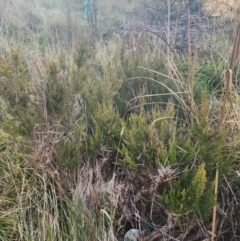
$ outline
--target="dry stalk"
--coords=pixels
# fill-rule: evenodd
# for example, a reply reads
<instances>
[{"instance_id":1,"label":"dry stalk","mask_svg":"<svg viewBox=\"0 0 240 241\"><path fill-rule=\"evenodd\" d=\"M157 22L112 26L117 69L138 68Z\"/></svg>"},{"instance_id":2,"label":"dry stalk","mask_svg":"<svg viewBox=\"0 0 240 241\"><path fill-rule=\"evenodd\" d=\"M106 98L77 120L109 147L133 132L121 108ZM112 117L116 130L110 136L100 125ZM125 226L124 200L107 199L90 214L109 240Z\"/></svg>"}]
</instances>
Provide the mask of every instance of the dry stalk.
<instances>
[{"instance_id":1,"label":"dry stalk","mask_svg":"<svg viewBox=\"0 0 240 241\"><path fill-rule=\"evenodd\" d=\"M196 117L196 111L193 91L194 81L194 76L192 58L192 54L191 37L191 19L189 5L187 1L186 6L187 14L188 22L187 20L188 38L188 89L189 93L188 100L190 108L192 114ZM196 121L198 122L197 118ZM192 121L193 123L193 120Z\"/></svg>"},{"instance_id":2,"label":"dry stalk","mask_svg":"<svg viewBox=\"0 0 240 241\"><path fill-rule=\"evenodd\" d=\"M175 36L174 39L172 46L173 49L175 49L176 45L176 35L178 27L179 17L180 11L180 7L178 4L177 11L177 15L175 23L174 36Z\"/></svg>"},{"instance_id":3,"label":"dry stalk","mask_svg":"<svg viewBox=\"0 0 240 241\"><path fill-rule=\"evenodd\" d=\"M158 33L149 29L144 29L139 33L138 38L138 42L140 42L140 39L143 32L148 32L153 34L160 38L167 46L168 49L171 50L172 54L173 53L175 52L174 48L172 48L168 41L167 41Z\"/></svg>"},{"instance_id":4,"label":"dry stalk","mask_svg":"<svg viewBox=\"0 0 240 241\"><path fill-rule=\"evenodd\" d=\"M73 38L72 23L72 18L68 2L66 5L66 16L68 31L69 45L70 49L72 48Z\"/></svg>"},{"instance_id":5,"label":"dry stalk","mask_svg":"<svg viewBox=\"0 0 240 241\"><path fill-rule=\"evenodd\" d=\"M237 205L239 204L235 194L233 191L233 190L226 177L225 178L225 174L224 177L226 183L229 188L229 189L232 194L235 201Z\"/></svg>"},{"instance_id":6,"label":"dry stalk","mask_svg":"<svg viewBox=\"0 0 240 241\"><path fill-rule=\"evenodd\" d=\"M167 29L167 44L168 42L167 49L167 56L169 62L170 56L170 47L169 49L170 41L170 22L171 8L171 4L170 0L167 1L168 14ZM168 74L170 75L170 67L168 70Z\"/></svg>"},{"instance_id":7,"label":"dry stalk","mask_svg":"<svg viewBox=\"0 0 240 241\"><path fill-rule=\"evenodd\" d=\"M216 220L217 206L215 205L213 209L213 213L212 228L211 237L211 241L214 241L215 236L216 224ZM219 170L217 167L215 177L215 188L214 192L215 196L217 196L218 188L218 180L219 174Z\"/></svg>"},{"instance_id":8,"label":"dry stalk","mask_svg":"<svg viewBox=\"0 0 240 241\"><path fill-rule=\"evenodd\" d=\"M227 99L229 99L231 107L232 108L233 108L232 95L232 69L228 69L226 72L224 81L224 85L225 93L224 92L223 102L221 108L220 116L219 121L219 128L222 124L225 116L226 104Z\"/></svg>"},{"instance_id":9,"label":"dry stalk","mask_svg":"<svg viewBox=\"0 0 240 241\"><path fill-rule=\"evenodd\" d=\"M222 124L225 116L225 113L227 98L229 101L232 109L233 105L232 88L232 78L235 65L240 55L240 23L237 30L237 35L236 35L231 56L229 68L226 72L224 81L224 85L225 93L224 93L222 106L220 114L219 123L219 128Z\"/></svg>"}]
</instances>

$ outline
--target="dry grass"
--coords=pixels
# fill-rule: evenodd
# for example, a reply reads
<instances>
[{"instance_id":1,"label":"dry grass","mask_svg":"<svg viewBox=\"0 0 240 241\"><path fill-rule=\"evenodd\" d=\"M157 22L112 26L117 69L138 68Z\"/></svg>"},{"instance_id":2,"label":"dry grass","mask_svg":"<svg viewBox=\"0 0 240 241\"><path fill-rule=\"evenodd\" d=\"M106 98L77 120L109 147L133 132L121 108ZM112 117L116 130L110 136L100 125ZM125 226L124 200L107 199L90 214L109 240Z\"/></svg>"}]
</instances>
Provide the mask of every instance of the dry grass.
<instances>
[{"instance_id":1,"label":"dry grass","mask_svg":"<svg viewBox=\"0 0 240 241\"><path fill-rule=\"evenodd\" d=\"M13 46L21 45L22 55L26 61L33 85L38 93L33 99L44 120L44 124L35 127L34 132L23 145L23 136L18 136L16 142L7 134L0 131L0 146L1 186L0 210L1 240L59 240L110 241L122 239L127 230L126 225L139 228L149 225L155 230L143 239L149 241L164 238L168 240L182 240L187 232L201 233L202 238L208 238L209 225L204 226L198 216L195 226L181 225L181 216L169 212L163 204L156 200L156 196L163 187L172 185L172 180L181 175L181 167L168 165L157 168L146 168L139 173L129 172L125 166L116 165L121 153L114 154L108 146L102 146L98 154L79 161L79 166L73 171L58 167L59 159L57 145L64 138L73 136L73 132L62 125L61 120L50 121L46 112L45 79L47 75L47 63L56 60L59 53L65 48L69 73L75 70L72 58L75 45L79 40L86 24L82 12L61 11L58 0L24 1L19 0L10 5L8 1L1 1L1 29L6 28L7 35L2 35L0 54L4 57ZM159 93L159 96L169 95L169 107L173 98L177 100L184 114L185 124L189 127L199 122L200 112L194 98L195 70L201 63L201 51L192 53L190 38L190 13L188 13L188 54L177 54L171 50L170 5L168 5L167 37L164 43L154 32L142 30L132 33L132 45L130 50L126 48L124 55L130 57L139 51L142 60L149 61L162 61L168 68L168 74L141 66L137 67L155 76L147 79L165 88L169 93ZM235 33L235 44L224 30L217 27L216 23L212 36L207 29L198 43L206 53L203 59L213 59L216 71L227 69L225 81L225 93L222 100L216 99L222 106L221 112L218 107L212 118L219 119L219 126L230 125L235 145L238 145L239 120L239 100L233 76L238 76L238 66L240 46L240 26ZM95 44L96 58L87 60L86 69L96 69L93 75L85 80L90 84L102 81L101 75L108 75L104 70L108 68L122 67L117 58L125 39L117 34L106 42L100 40ZM120 20L125 12L131 12L143 1L115 1L106 0L99 2L99 13L110 15L116 11ZM215 224L218 229L216 235L221 236L221 230L234 229L239 220L232 210L222 208L233 217L232 227L228 226L230 220L225 220L221 227L218 219L213 216L212 237L215 232ZM238 187L231 183L227 176L220 192L237 201ZM85 120L83 124L87 126L85 110L81 95L72 105L68 104L69 108L81 109L75 113ZM208 6L214 11L213 15L225 16L229 12L225 12L226 2L220 3L221 8L216 8L217 1L211 1ZM24 19L30 13L39 20L33 29ZM188 63L188 78L181 68L181 62ZM136 99L150 99L151 93L136 96L130 102ZM151 122L151 130L158 121L168 120L168 117L160 117ZM27 155L21 148L30 145ZM176 91L167 85L171 81L176 87ZM160 48L158 42L167 47L167 52ZM147 105L146 101L139 101L139 107ZM69 126L75 126L74 117L70 121ZM141 81L142 76L133 76L133 79ZM91 129L83 128L85 136ZM214 213L221 217L216 206ZM210 112L212 106L208 105L206 113ZM62 71L59 75L64 76L67 72ZM174 227L182 228L181 233ZM71 44L67 43L70 35ZM229 0L226 4L234 4ZM15 29L14 35L9 33ZM124 127L119 135L123 135ZM182 148L180 152L188 152ZM211 130L216 127L209 125ZM122 144L120 139L118 149ZM235 16L236 23L239 18ZM207 121L211 118L206 116Z\"/></svg>"},{"instance_id":2,"label":"dry grass","mask_svg":"<svg viewBox=\"0 0 240 241\"><path fill-rule=\"evenodd\" d=\"M235 11L234 9L238 10L240 6L238 1L234 0L208 0L206 4L206 9L211 12L212 12L212 16L225 16L223 17L229 16L233 17L233 12Z\"/></svg>"}]
</instances>

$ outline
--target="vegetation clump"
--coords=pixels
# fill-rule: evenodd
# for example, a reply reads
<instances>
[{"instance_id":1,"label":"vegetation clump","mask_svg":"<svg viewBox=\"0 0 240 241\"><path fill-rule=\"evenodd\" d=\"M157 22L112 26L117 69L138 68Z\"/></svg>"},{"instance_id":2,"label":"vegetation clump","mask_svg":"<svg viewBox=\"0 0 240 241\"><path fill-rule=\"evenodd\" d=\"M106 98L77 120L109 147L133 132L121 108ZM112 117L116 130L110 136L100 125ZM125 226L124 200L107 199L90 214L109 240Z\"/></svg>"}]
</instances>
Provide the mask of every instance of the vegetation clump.
<instances>
[{"instance_id":1,"label":"vegetation clump","mask_svg":"<svg viewBox=\"0 0 240 241\"><path fill-rule=\"evenodd\" d=\"M239 104L238 91L240 44L240 28L237 24L237 5L233 5L234 17L227 30L220 28L224 15L216 22L206 19L207 9L202 1L150 1L148 6L142 1L125 1L120 6L118 2L95 1L90 23L84 18L84 5L72 0L65 4L55 5L42 0L37 3L33 2L23 5L13 2L11 8L7 0L2 6L6 11L0 13L1 36L0 59L0 201L0 240L123 240L126 233L132 229L140 229L143 240L200 240L214 238L218 240L234 240L240 233L239 205L240 199L239 178ZM193 33L200 27L201 37ZM182 50L177 49L180 43L185 42ZM166 23L164 28L158 28L160 22ZM234 38L229 38L229 30Z\"/></svg>"}]
</instances>

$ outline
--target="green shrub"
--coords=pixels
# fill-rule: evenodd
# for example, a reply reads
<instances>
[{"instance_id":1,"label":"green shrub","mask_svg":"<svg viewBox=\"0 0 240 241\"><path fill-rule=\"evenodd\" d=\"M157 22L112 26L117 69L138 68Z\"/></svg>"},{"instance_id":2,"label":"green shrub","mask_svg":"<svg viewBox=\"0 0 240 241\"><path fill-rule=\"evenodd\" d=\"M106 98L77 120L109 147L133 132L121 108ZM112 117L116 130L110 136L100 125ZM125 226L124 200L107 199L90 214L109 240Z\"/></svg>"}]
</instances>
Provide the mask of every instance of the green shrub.
<instances>
[{"instance_id":1,"label":"green shrub","mask_svg":"<svg viewBox=\"0 0 240 241\"><path fill-rule=\"evenodd\" d=\"M180 177L173 181L171 188L169 190L165 189L164 193L159 197L167 206L170 211L174 213L181 214L187 214L192 211L194 211L201 214L204 219L205 220L209 218L212 212L212 208L215 204L214 189L214 185L207 183L207 179L205 167L204 163L192 170L185 170L183 174Z\"/></svg>"},{"instance_id":2,"label":"green shrub","mask_svg":"<svg viewBox=\"0 0 240 241\"><path fill-rule=\"evenodd\" d=\"M73 132L68 135L70 136L65 136L61 139L57 149L58 149L59 157L59 162L58 164L60 168L67 168L70 170L74 171L81 164L83 157L85 144L86 134L85 126L78 123L77 123L72 131Z\"/></svg>"},{"instance_id":3,"label":"green shrub","mask_svg":"<svg viewBox=\"0 0 240 241\"><path fill-rule=\"evenodd\" d=\"M24 58L21 54L20 48L15 49L11 49L11 50L7 58L1 55L2 63L0 66L0 76L4 82L0 87L0 93L3 97L8 109L7 111L11 117L5 116L3 119L3 125L6 130L10 133L14 134L29 135L33 130L35 125L41 121L41 117L37 109L36 97L36 91L33 84L32 84L30 75L28 71L28 67ZM14 119L14 122L10 121Z\"/></svg>"},{"instance_id":4,"label":"green shrub","mask_svg":"<svg viewBox=\"0 0 240 241\"><path fill-rule=\"evenodd\" d=\"M151 115L147 115L143 110L138 114L133 113L129 115L129 119L126 125L124 133L122 139L123 145L121 149L121 153L123 157L121 161L127 165L129 169L139 170L145 166L153 166L158 167L160 164L165 165L176 163L177 146L176 131L176 127L174 119L174 110L173 106L169 106L166 112L162 111L157 108L154 109Z\"/></svg>"},{"instance_id":5,"label":"green shrub","mask_svg":"<svg viewBox=\"0 0 240 241\"><path fill-rule=\"evenodd\" d=\"M97 151L99 151L101 147L106 146L106 148L112 150L117 149L117 145L119 144L120 139L120 135L122 128L122 122L118 113L111 103L106 103L102 102L104 103L98 103L96 104L96 108L90 119L92 135L89 137L88 146L88 150L92 153L97 153Z\"/></svg>"},{"instance_id":6,"label":"green shrub","mask_svg":"<svg viewBox=\"0 0 240 241\"><path fill-rule=\"evenodd\" d=\"M96 54L96 52L90 44L89 36L88 38L87 36L85 37L79 41L75 49L74 54L74 61L78 68L79 69L86 64L86 62L92 58L94 58Z\"/></svg>"},{"instance_id":7,"label":"green shrub","mask_svg":"<svg viewBox=\"0 0 240 241\"><path fill-rule=\"evenodd\" d=\"M70 73L70 68L67 62L65 53L66 52L62 51L55 60L53 57L44 60L43 63L44 72L39 72L41 78L45 80L45 84L44 88L45 94L44 104L46 107L47 114L54 120L61 120L65 119L65 116L68 112L69 107L68 105L70 101L73 94L72 92L73 90L72 81Z\"/></svg>"}]
</instances>

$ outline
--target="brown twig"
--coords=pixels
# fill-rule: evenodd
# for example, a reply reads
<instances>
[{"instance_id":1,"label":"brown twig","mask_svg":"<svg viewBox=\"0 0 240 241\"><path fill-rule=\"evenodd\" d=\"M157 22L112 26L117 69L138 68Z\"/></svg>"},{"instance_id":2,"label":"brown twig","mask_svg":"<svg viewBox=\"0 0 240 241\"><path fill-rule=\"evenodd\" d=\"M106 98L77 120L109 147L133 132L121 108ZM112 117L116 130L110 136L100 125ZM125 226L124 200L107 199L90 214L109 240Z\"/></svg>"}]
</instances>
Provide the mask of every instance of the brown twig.
<instances>
[{"instance_id":1,"label":"brown twig","mask_svg":"<svg viewBox=\"0 0 240 241\"><path fill-rule=\"evenodd\" d=\"M162 40L173 53L175 53L175 52L168 42L160 35L158 33L148 29L146 29L142 30L139 34L138 40L139 42L142 33L144 32L148 32L154 34L160 38L162 39Z\"/></svg>"},{"instance_id":2,"label":"brown twig","mask_svg":"<svg viewBox=\"0 0 240 241\"><path fill-rule=\"evenodd\" d=\"M213 213L212 228L211 237L211 241L214 241L215 236L216 224L216 217L217 209L217 205L215 205L213 209ZM217 196L218 188L218 182L219 174L219 170L217 167L216 171L215 182L215 189L214 193L216 197Z\"/></svg>"}]
</instances>

